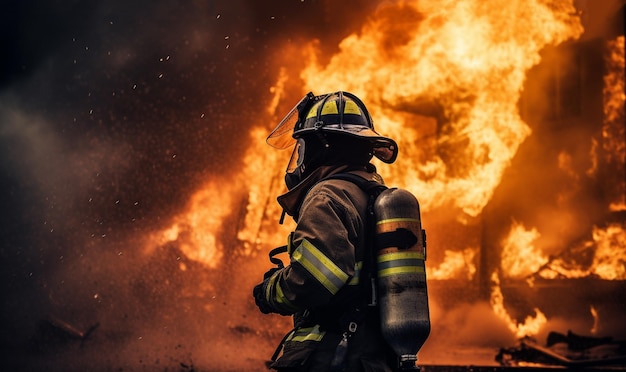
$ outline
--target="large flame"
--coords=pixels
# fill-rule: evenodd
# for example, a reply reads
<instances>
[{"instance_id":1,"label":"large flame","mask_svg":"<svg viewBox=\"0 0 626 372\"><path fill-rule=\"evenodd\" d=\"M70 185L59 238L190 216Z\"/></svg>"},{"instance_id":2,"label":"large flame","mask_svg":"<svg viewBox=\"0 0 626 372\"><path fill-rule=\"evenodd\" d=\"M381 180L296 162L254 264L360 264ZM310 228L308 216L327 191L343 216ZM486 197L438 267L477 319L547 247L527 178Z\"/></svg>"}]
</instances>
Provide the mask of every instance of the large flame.
<instances>
[{"instance_id":1,"label":"large flame","mask_svg":"<svg viewBox=\"0 0 626 372\"><path fill-rule=\"evenodd\" d=\"M544 48L578 38L584 30L571 0L541 1L478 0L414 1L383 2L357 31L344 38L336 49L313 39L308 45L304 68L296 72L288 66L278 67L276 83L269 91L267 116L250 130L251 143L243 160L243 170L236 180L243 187L236 192L221 188L219 200L204 194L217 186L212 182L198 192L185 214L177 219L172 227L159 234L160 242L181 240L184 253L213 267L218 265L224 248L218 238L224 229L220 221L235 210L240 212L236 233L238 252L248 256L281 243L290 226L277 227L276 222L280 213L275 197L284 190L282 176L289 154L271 149L263 143L271 122L281 115L285 105L292 104L299 98L286 93L298 83L294 77L298 75L302 83L301 95L310 90L318 94L338 90L351 91L364 100L373 117L378 131L395 139L399 143L400 155L395 165L381 170L388 183L405 188L419 196L423 214L445 208L453 212L457 221L464 223L480 216L522 143L532 132L521 118L518 107L527 72L541 61L540 53ZM541 234L537 229L513 222L509 236L503 242L501 273L507 278L524 278L539 272L545 278L549 272L570 276L593 275L608 279L624 279L626 275L613 269L625 260L607 253L617 245L624 247L623 235L611 227L594 231L595 260L593 269L567 269L535 245ZM459 251L447 250L440 265L428 268L431 279L459 278L471 280L476 272L474 261L479 248L469 246ZM504 309L498 279L494 277L491 303L495 312L511 324L511 331L517 335L532 335L545 320L541 311L521 325L510 319ZM622 88L605 93L607 109L617 107L607 115L606 133L613 127L614 117L623 118L623 83ZM623 148L605 139L603 145L617 147L612 152L623 165ZM566 171L570 165L567 153L560 153L558 163ZM203 216L197 209L212 210L211 216ZM617 105L611 98L617 95Z\"/></svg>"},{"instance_id":2,"label":"large flame","mask_svg":"<svg viewBox=\"0 0 626 372\"><path fill-rule=\"evenodd\" d=\"M364 23L361 29L342 40L336 53L329 56L321 54L322 47L316 39L308 45L309 59L300 75L303 82L302 92L312 90L317 93L339 90L353 91L365 101L379 131L398 140L401 155L393 167L385 167L384 173L388 183L407 188L419 197L424 212L445 206L456 212L459 220L478 216L491 197L521 143L530 133L529 127L519 118L518 103L527 71L540 61L540 52L544 47L580 37L583 29L571 1L517 1L495 0L433 1L384 2ZM283 189L280 178L289 154L268 149L263 140L269 128L264 121L250 131L252 140L245 158L240 180L247 188L243 215L237 230L237 238L244 247L243 254L252 254L267 244L276 244L283 239L284 231L273 226L280 211L273 198ZM219 200L202 203L192 202L186 216L181 216L172 228L162 233L161 242L181 238L172 232L197 228L207 237L217 237L223 229L219 222L220 217L241 209L238 197L230 197L222 187ZM469 246L464 253L450 252L441 267L431 271L435 277L473 275L473 249ZM273 98L269 103L268 119L276 119L281 102L293 103L294 97L286 97L286 84L294 74L288 67L281 67L276 83L270 90ZM184 251L214 267L220 256L213 251L222 249L219 242L195 239L196 244L184 244ZM197 222L198 208L211 208L212 214L207 223ZM216 185L209 183L206 189L213 189ZM198 253L205 250L213 253Z\"/></svg>"},{"instance_id":3,"label":"large flame","mask_svg":"<svg viewBox=\"0 0 626 372\"><path fill-rule=\"evenodd\" d=\"M622 224L614 223L602 228L594 226L591 237L573 246L570 251L547 262L536 272L540 277L548 279L561 278L575 278L592 277L607 280L626 280L626 231ZM580 262L580 257L588 257L592 257L591 262Z\"/></svg>"},{"instance_id":4,"label":"large flame","mask_svg":"<svg viewBox=\"0 0 626 372\"><path fill-rule=\"evenodd\" d=\"M494 312L507 326L512 333L518 338L522 338L526 336L535 336L547 322L547 319L544 313L537 308L534 309L535 313L535 316L527 316L524 320L524 322L519 322L512 317L508 312L504 304L504 297L500 285L500 280L498 275L495 271L491 276L492 284L492 288L490 302Z\"/></svg>"},{"instance_id":5,"label":"large flame","mask_svg":"<svg viewBox=\"0 0 626 372\"><path fill-rule=\"evenodd\" d=\"M545 46L580 36L582 28L570 1L467 1L407 1L381 6L373 17L366 22L360 33L352 34L340 43L338 53L332 56L326 66L319 63L313 49L310 65L301 73L306 86L317 91L350 90L361 96L368 105L380 131L397 139L401 154L389 177L393 182L419 195L426 211L441 206L454 206L470 216L477 216L490 199L505 169L521 143L530 133L530 129L520 118L517 106L527 70L540 61L539 53Z\"/></svg>"}]
</instances>

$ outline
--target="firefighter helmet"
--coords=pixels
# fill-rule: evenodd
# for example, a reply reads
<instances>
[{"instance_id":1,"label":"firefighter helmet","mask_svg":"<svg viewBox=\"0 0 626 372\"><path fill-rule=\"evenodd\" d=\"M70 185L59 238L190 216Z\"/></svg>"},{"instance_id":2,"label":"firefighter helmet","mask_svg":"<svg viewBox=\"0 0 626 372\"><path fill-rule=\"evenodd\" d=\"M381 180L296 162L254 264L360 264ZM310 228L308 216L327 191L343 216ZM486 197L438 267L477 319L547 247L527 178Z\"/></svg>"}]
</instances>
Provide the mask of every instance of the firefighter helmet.
<instances>
[{"instance_id":1,"label":"firefighter helmet","mask_svg":"<svg viewBox=\"0 0 626 372\"><path fill-rule=\"evenodd\" d=\"M313 134L317 135L334 134L345 135L371 142L373 150L373 155L385 163L391 163L395 161L398 153L397 145L395 141L376 132L370 115L366 107L358 97L350 92L339 91L315 97L310 91L289 113L270 134L267 139L267 143L278 148L286 148L296 143L297 139ZM284 136L289 133L292 136Z\"/></svg>"}]
</instances>

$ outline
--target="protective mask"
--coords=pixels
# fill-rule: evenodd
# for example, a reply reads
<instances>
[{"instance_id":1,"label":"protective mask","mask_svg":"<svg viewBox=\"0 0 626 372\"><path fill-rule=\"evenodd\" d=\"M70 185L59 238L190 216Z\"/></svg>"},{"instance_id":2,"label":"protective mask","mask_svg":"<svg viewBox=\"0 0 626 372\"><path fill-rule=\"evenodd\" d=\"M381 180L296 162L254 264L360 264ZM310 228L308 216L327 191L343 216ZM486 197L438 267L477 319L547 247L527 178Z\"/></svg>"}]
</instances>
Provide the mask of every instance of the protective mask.
<instances>
[{"instance_id":1,"label":"protective mask","mask_svg":"<svg viewBox=\"0 0 626 372\"><path fill-rule=\"evenodd\" d=\"M299 168L294 171L290 173L286 173L285 176L285 183L288 189L289 190L293 189L296 186L302 181L302 174L300 168Z\"/></svg>"},{"instance_id":2,"label":"protective mask","mask_svg":"<svg viewBox=\"0 0 626 372\"><path fill-rule=\"evenodd\" d=\"M302 179L303 165L304 158L305 144L304 140L298 139L296 143L289 162L286 171L285 178L285 182L289 190L296 186Z\"/></svg>"}]
</instances>

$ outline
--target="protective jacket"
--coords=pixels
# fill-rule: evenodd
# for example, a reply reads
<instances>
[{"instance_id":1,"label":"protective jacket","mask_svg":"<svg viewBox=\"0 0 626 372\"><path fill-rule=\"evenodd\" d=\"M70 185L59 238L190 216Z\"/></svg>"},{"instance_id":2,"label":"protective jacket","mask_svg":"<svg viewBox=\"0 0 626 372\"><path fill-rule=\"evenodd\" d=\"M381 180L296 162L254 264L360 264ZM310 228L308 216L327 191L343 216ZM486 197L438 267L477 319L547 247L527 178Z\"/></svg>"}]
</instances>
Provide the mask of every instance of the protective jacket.
<instances>
[{"instance_id":1,"label":"protective jacket","mask_svg":"<svg viewBox=\"0 0 626 372\"><path fill-rule=\"evenodd\" d=\"M383 181L372 167L356 169L345 166L331 167L320 167L289 192L279 197L278 201L287 213L295 219L297 226L288 239L289 265L275 272L264 281L262 288L262 298L266 311L287 315L294 314L294 329L286 335L282 347L276 352L278 357L271 367L279 370L300 371L327 371L336 352L337 347L345 332L349 337L345 363L346 371L391 371L388 358L392 356L381 335L377 309L366 305L371 300L371 285L365 281L362 272L367 245L367 211L369 195L351 181L328 178L332 174L350 172L369 180Z\"/></svg>"}]
</instances>

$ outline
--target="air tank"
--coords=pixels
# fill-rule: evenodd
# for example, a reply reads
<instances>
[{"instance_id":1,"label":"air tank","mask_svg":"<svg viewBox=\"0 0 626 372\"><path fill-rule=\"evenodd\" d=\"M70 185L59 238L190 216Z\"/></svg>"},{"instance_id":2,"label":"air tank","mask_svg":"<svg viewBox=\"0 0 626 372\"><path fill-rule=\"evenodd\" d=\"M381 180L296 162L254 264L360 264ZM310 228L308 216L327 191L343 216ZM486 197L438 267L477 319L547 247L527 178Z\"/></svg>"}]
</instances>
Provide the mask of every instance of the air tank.
<instances>
[{"instance_id":1,"label":"air tank","mask_svg":"<svg viewBox=\"0 0 626 372\"><path fill-rule=\"evenodd\" d=\"M374 211L376 219L376 232L375 241L377 264L377 289L382 331L384 338L398 356L398 367L402 370L420 370L416 365L417 354L430 334L430 322L425 268L426 252L426 236L421 224L419 204L415 196L406 190L397 188L389 188L381 193L374 204Z\"/></svg>"}]
</instances>

